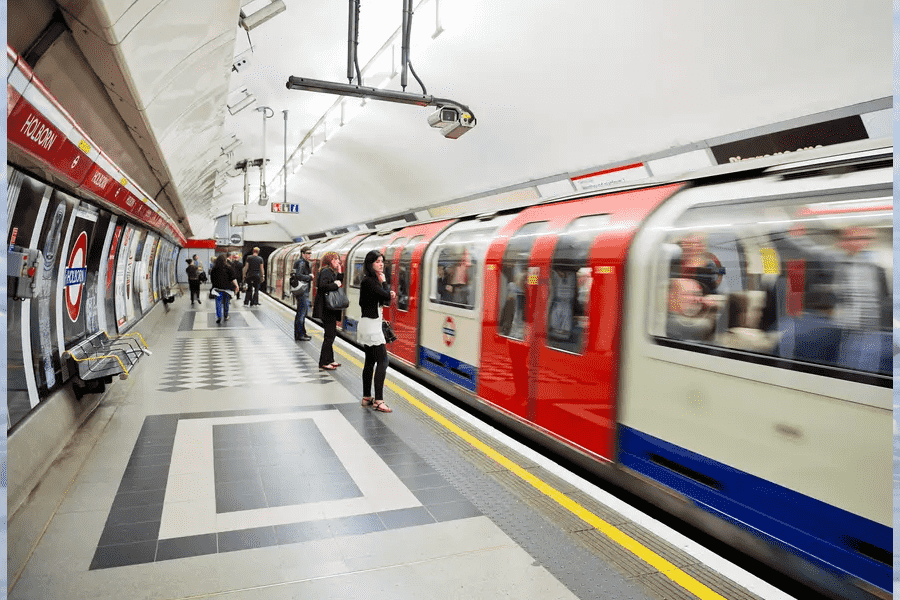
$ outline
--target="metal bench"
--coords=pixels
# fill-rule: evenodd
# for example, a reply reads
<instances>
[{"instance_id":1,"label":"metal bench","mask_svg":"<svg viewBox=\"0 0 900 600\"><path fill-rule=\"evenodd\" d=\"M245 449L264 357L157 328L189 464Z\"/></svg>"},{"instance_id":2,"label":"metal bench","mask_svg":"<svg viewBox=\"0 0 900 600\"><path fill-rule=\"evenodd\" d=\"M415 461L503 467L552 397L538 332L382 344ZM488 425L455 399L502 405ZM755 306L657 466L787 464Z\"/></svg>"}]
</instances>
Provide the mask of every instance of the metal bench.
<instances>
[{"instance_id":1,"label":"metal bench","mask_svg":"<svg viewBox=\"0 0 900 600\"><path fill-rule=\"evenodd\" d=\"M77 381L73 382L73 390L78 399L89 393L99 393L105 390L105 385L111 383L114 376L118 375L120 379L127 379L131 370L143 354L152 354L139 333L124 334L116 338L110 338L104 330L91 335L67 350L64 354L70 361L71 371L77 372Z\"/></svg>"}]
</instances>

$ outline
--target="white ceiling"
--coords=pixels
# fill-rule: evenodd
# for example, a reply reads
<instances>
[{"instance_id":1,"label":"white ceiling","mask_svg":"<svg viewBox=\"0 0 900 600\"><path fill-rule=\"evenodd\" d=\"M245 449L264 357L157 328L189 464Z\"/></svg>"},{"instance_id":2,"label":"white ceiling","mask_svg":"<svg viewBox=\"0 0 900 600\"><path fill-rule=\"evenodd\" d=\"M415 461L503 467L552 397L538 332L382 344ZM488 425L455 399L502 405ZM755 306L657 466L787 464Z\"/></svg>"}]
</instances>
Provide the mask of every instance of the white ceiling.
<instances>
[{"instance_id":1,"label":"white ceiling","mask_svg":"<svg viewBox=\"0 0 900 600\"><path fill-rule=\"evenodd\" d=\"M432 109L369 100L356 118L328 134L330 139L296 171L287 185L287 201L301 205L300 216L272 215L256 206L296 236L349 225L561 174L578 172L718 136L891 95L892 30L890 1L822 2L817 0L732 2L669 2L426 0L416 4L411 62L431 94L468 105L477 118L477 127L457 140L445 139L425 122ZM237 26L241 0L74 0L62 2L68 17L104 34L132 104L149 133L196 237L212 237L214 218L243 203L242 177L228 178L221 197L213 200L213 183L240 160L268 157L267 180L274 183L284 157L284 110L288 110L287 151L291 155L338 96L286 90L285 83L290 75L347 83L348 2L329 0L284 0L287 10L248 33ZM400 26L402 0L361 0L359 63L361 68ZM225 109L244 87L258 100L234 117ZM107 86L109 68L85 51L86 58ZM272 109L263 150L261 105ZM259 171L251 169L251 205L259 195ZM246 14L255 12L269 0L243 2ZM242 141L229 156L220 155L232 136ZM375 68L363 77L364 86L380 84ZM270 202L283 201L283 192L269 186ZM406 92L423 93L411 73ZM383 87L400 91L399 74ZM71 29L83 52L88 38ZM137 117L120 108L128 127ZM442 32L434 38L437 5ZM236 71L231 69L235 58L248 60Z\"/></svg>"}]
</instances>

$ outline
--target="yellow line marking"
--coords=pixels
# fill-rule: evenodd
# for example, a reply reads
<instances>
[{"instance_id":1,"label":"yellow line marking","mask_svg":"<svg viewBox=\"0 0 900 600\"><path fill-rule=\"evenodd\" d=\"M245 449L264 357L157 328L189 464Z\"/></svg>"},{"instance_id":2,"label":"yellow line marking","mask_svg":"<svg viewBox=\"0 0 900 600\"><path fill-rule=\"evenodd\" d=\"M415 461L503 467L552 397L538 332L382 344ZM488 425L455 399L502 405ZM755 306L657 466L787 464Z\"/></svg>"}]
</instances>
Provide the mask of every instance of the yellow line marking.
<instances>
[{"instance_id":1,"label":"yellow line marking","mask_svg":"<svg viewBox=\"0 0 900 600\"><path fill-rule=\"evenodd\" d=\"M435 421L464 440L485 455L498 463L573 514L595 528L679 585L702 600L726 600L723 596L711 589L636 540L591 512L575 501L479 440L415 398L392 381L386 380L385 385ZM335 351L360 368L364 365L342 349L336 347Z\"/></svg>"}]
</instances>

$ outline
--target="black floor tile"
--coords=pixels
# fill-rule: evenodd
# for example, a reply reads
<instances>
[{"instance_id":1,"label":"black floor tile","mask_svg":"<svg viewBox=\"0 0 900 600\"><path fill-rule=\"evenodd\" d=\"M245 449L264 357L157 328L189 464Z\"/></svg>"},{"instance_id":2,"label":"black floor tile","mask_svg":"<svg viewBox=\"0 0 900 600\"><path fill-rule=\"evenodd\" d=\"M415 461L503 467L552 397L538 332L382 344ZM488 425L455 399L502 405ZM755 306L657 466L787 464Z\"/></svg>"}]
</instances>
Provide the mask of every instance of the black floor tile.
<instances>
[{"instance_id":1,"label":"black floor tile","mask_svg":"<svg viewBox=\"0 0 900 600\"><path fill-rule=\"evenodd\" d=\"M118 493L115 498L113 504L113 509L119 509L140 506L146 506L159 504L163 503L165 495L165 489L142 492L138 492Z\"/></svg>"},{"instance_id":2,"label":"black floor tile","mask_svg":"<svg viewBox=\"0 0 900 600\"><path fill-rule=\"evenodd\" d=\"M148 563L154 561L156 552L157 540L128 544L99 547L96 552L88 570L118 567L127 565Z\"/></svg>"},{"instance_id":3,"label":"black floor tile","mask_svg":"<svg viewBox=\"0 0 900 600\"><path fill-rule=\"evenodd\" d=\"M278 545L273 526L263 527L236 531L218 533L218 548L219 552L225 552L272 546Z\"/></svg>"},{"instance_id":4,"label":"black floor tile","mask_svg":"<svg viewBox=\"0 0 900 600\"><path fill-rule=\"evenodd\" d=\"M378 514L387 529L394 529L419 525L434 523L435 519L428 511L425 507L416 507L379 513Z\"/></svg>"},{"instance_id":5,"label":"black floor tile","mask_svg":"<svg viewBox=\"0 0 900 600\"><path fill-rule=\"evenodd\" d=\"M164 490L167 484L168 474L151 478L143 478L123 477L118 492L121 493L158 490Z\"/></svg>"},{"instance_id":6,"label":"black floor tile","mask_svg":"<svg viewBox=\"0 0 900 600\"><path fill-rule=\"evenodd\" d=\"M259 490L247 493L242 493L229 490L222 490L218 485L216 488L216 513L223 513L266 508L267 501L260 485ZM237 482L242 484L245 482Z\"/></svg>"},{"instance_id":7,"label":"black floor tile","mask_svg":"<svg viewBox=\"0 0 900 600\"><path fill-rule=\"evenodd\" d=\"M274 526L279 545L284 544L304 542L313 540L326 539L332 536L331 530L326 522L320 521L306 522Z\"/></svg>"},{"instance_id":8,"label":"black floor tile","mask_svg":"<svg viewBox=\"0 0 900 600\"><path fill-rule=\"evenodd\" d=\"M206 534L161 540L159 540L156 559L158 561L198 556L217 553L217 535L214 533Z\"/></svg>"},{"instance_id":9,"label":"black floor tile","mask_svg":"<svg viewBox=\"0 0 900 600\"><path fill-rule=\"evenodd\" d=\"M158 534L160 526L160 521L145 522L117 525L113 526L107 525L104 530L98 543L98 547L127 544L158 539Z\"/></svg>"},{"instance_id":10,"label":"black floor tile","mask_svg":"<svg viewBox=\"0 0 900 600\"><path fill-rule=\"evenodd\" d=\"M106 527L112 526L155 521L160 521L163 509L163 503L149 506L141 506L126 508L112 510L107 518Z\"/></svg>"},{"instance_id":11,"label":"black floor tile","mask_svg":"<svg viewBox=\"0 0 900 600\"><path fill-rule=\"evenodd\" d=\"M466 498L453 487L447 486L446 487L416 490L412 492L420 501L423 505L428 506L464 500Z\"/></svg>"},{"instance_id":12,"label":"black floor tile","mask_svg":"<svg viewBox=\"0 0 900 600\"><path fill-rule=\"evenodd\" d=\"M152 466L141 466L127 467L123 474L123 479L148 479L160 477L167 477L169 469L169 464Z\"/></svg>"},{"instance_id":13,"label":"black floor tile","mask_svg":"<svg viewBox=\"0 0 900 600\"><path fill-rule=\"evenodd\" d=\"M329 527L332 533L336 537L350 535L358 535L386 530L378 515L373 513L333 519L328 522Z\"/></svg>"},{"instance_id":14,"label":"black floor tile","mask_svg":"<svg viewBox=\"0 0 900 600\"><path fill-rule=\"evenodd\" d=\"M428 506L427 508L437 521L442 522L466 518L481 516L482 514L477 508L467 501L459 501Z\"/></svg>"},{"instance_id":15,"label":"black floor tile","mask_svg":"<svg viewBox=\"0 0 900 600\"><path fill-rule=\"evenodd\" d=\"M238 461L216 461L214 467L214 481L216 485L234 482L253 482L259 480L259 472L252 461L236 460Z\"/></svg>"}]
</instances>

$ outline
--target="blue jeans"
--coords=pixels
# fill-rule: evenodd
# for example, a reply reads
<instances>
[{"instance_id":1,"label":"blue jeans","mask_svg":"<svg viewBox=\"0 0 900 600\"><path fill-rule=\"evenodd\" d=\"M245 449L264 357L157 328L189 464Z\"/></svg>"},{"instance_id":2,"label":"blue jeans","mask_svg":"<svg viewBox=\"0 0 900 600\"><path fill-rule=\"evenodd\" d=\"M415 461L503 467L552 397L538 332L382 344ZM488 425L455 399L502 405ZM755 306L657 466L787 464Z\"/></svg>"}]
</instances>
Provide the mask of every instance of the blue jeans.
<instances>
[{"instance_id":1,"label":"blue jeans","mask_svg":"<svg viewBox=\"0 0 900 600\"><path fill-rule=\"evenodd\" d=\"M294 334L295 340L308 335L305 326L305 318L307 314L309 306L308 298L308 294L303 294L296 297L297 301L297 307L294 324Z\"/></svg>"},{"instance_id":2,"label":"blue jeans","mask_svg":"<svg viewBox=\"0 0 900 600\"><path fill-rule=\"evenodd\" d=\"M230 295L226 290L217 289L218 294L216 297L216 310L217 318L220 319L228 316L228 312L230 299Z\"/></svg>"}]
</instances>

